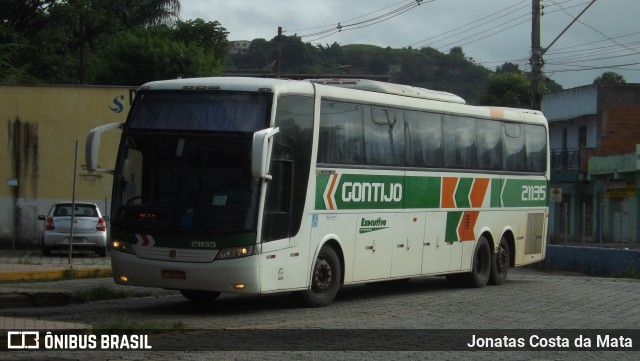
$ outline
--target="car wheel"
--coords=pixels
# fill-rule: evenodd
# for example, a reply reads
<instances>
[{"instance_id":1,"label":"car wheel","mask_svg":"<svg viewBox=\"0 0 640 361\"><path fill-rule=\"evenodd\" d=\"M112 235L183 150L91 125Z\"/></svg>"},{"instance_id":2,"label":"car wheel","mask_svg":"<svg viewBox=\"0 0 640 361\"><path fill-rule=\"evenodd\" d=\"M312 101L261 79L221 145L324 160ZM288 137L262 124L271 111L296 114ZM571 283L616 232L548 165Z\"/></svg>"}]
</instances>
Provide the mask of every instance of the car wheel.
<instances>
[{"instance_id":1,"label":"car wheel","mask_svg":"<svg viewBox=\"0 0 640 361\"><path fill-rule=\"evenodd\" d=\"M96 252L99 257L106 257L107 249L107 248L105 245L104 247L100 247L96 248Z\"/></svg>"},{"instance_id":2,"label":"car wheel","mask_svg":"<svg viewBox=\"0 0 640 361\"><path fill-rule=\"evenodd\" d=\"M41 243L42 255L46 257L51 255L51 247L47 247L45 244L44 238L43 240L42 238Z\"/></svg>"}]
</instances>

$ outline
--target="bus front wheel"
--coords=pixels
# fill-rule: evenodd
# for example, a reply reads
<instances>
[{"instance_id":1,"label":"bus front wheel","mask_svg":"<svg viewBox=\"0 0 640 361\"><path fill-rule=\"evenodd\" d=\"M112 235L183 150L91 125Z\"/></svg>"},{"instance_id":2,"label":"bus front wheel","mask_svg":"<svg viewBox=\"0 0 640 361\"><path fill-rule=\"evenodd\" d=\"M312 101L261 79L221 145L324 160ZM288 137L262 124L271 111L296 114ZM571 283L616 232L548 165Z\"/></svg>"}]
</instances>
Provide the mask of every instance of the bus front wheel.
<instances>
[{"instance_id":1,"label":"bus front wheel","mask_svg":"<svg viewBox=\"0 0 640 361\"><path fill-rule=\"evenodd\" d=\"M311 288L299 293L304 303L310 307L323 307L329 305L335 297L339 289L341 280L342 272L339 259L334 249L325 245L320 251L316 260L312 271Z\"/></svg>"}]
</instances>

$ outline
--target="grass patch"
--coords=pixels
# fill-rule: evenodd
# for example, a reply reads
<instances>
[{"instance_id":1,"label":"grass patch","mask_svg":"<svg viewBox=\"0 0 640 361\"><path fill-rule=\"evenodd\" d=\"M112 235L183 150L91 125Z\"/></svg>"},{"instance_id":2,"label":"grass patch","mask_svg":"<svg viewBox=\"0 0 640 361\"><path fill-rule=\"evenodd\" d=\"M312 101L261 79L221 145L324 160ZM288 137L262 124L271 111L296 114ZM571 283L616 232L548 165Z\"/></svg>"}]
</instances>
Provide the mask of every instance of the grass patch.
<instances>
[{"instance_id":1,"label":"grass patch","mask_svg":"<svg viewBox=\"0 0 640 361\"><path fill-rule=\"evenodd\" d=\"M112 271L107 269L101 269L97 268L93 269L82 269L68 268L63 271L63 276L62 274L63 279L71 279L94 278L103 278L112 277Z\"/></svg>"},{"instance_id":2,"label":"grass patch","mask_svg":"<svg viewBox=\"0 0 640 361\"><path fill-rule=\"evenodd\" d=\"M126 298L145 297L150 295L150 292L141 291L123 290L117 290L107 286L102 285L74 292L73 296L75 300L83 302L88 302L102 300L121 299Z\"/></svg>"},{"instance_id":3,"label":"grass patch","mask_svg":"<svg viewBox=\"0 0 640 361\"><path fill-rule=\"evenodd\" d=\"M121 334L136 333L143 331L146 333L160 333L168 331L180 330L185 329L185 325L183 321L165 322L139 321L130 319L126 316L121 316L112 322L102 323L96 323L92 324L94 334L100 335L103 334Z\"/></svg>"},{"instance_id":4,"label":"grass patch","mask_svg":"<svg viewBox=\"0 0 640 361\"><path fill-rule=\"evenodd\" d=\"M25 259L20 259L18 262L18 264L29 265L42 265L42 263L40 262L35 262L29 258Z\"/></svg>"},{"instance_id":5,"label":"grass patch","mask_svg":"<svg viewBox=\"0 0 640 361\"><path fill-rule=\"evenodd\" d=\"M625 278L636 279L640 280L640 269L632 266L627 268L629 269L622 272L616 274L615 276L621 278Z\"/></svg>"}]
</instances>

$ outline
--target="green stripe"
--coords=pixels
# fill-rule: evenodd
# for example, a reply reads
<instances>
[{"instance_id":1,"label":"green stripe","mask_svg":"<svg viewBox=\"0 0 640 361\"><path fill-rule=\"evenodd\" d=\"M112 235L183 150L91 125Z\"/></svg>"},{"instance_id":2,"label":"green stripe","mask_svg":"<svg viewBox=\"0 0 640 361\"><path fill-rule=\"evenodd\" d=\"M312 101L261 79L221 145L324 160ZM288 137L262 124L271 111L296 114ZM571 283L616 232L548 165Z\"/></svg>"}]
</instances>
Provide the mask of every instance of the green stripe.
<instances>
[{"instance_id":1,"label":"green stripe","mask_svg":"<svg viewBox=\"0 0 640 361\"><path fill-rule=\"evenodd\" d=\"M404 200L405 208L411 209L414 208L438 208L440 204L441 185L442 181L440 177L429 177L407 176L405 180L405 194L407 195Z\"/></svg>"},{"instance_id":2,"label":"green stripe","mask_svg":"<svg viewBox=\"0 0 640 361\"><path fill-rule=\"evenodd\" d=\"M316 186L315 209L326 209L324 200L323 195L328 183L330 178L330 174L316 174L316 180L317 184Z\"/></svg>"},{"instance_id":3,"label":"green stripe","mask_svg":"<svg viewBox=\"0 0 640 361\"><path fill-rule=\"evenodd\" d=\"M442 190L442 177L425 176L367 175L341 173L341 177L334 190L335 204L338 210L363 209L439 209ZM489 204L490 208L513 207L541 207L548 206L548 181L544 180L522 179L509 179L491 178L489 193L485 196L490 197ZM454 197L458 208L470 208L469 196L475 178L465 177L460 179ZM327 209L323 195L328 186L331 179L330 174L322 173L316 175L315 207L318 211ZM393 195L394 186L396 191L401 191L401 199L396 198L389 200Z\"/></svg>"},{"instance_id":4,"label":"green stripe","mask_svg":"<svg viewBox=\"0 0 640 361\"><path fill-rule=\"evenodd\" d=\"M448 212L447 215L446 227L445 238L445 242L448 243L459 242L458 235L458 226L460 222L463 212L455 211L453 212Z\"/></svg>"},{"instance_id":5,"label":"green stripe","mask_svg":"<svg viewBox=\"0 0 640 361\"><path fill-rule=\"evenodd\" d=\"M470 192L473 182L474 178L460 178L455 194L455 198L456 204L458 208L469 208L470 206L469 196Z\"/></svg>"},{"instance_id":6,"label":"green stripe","mask_svg":"<svg viewBox=\"0 0 640 361\"><path fill-rule=\"evenodd\" d=\"M497 178L493 178L495 179L491 179L491 196L490 207L494 208L501 207L501 202L500 198L501 198L502 183L501 179Z\"/></svg>"}]
</instances>

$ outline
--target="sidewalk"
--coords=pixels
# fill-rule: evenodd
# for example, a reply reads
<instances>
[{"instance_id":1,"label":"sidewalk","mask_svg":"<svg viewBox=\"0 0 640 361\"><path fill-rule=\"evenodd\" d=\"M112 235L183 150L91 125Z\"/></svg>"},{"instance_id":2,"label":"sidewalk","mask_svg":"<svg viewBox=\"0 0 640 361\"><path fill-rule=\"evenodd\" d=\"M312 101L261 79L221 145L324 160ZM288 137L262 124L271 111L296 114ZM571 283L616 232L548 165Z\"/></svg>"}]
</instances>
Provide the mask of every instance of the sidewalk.
<instances>
[{"instance_id":1,"label":"sidewalk","mask_svg":"<svg viewBox=\"0 0 640 361\"><path fill-rule=\"evenodd\" d=\"M19 250L15 251L7 250L0 250L0 281L43 280L55 280L72 278L99 277L111 277L111 265L109 257L97 257L93 253L83 252L74 252L70 262L68 253L59 252L55 252L49 257L43 257L39 251L35 250Z\"/></svg>"},{"instance_id":2,"label":"sidewalk","mask_svg":"<svg viewBox=\"0 0 640 361\"><path fill-rule=\"evenodd\" d=\"M73 292L95 282L113 284L111 278L111 266L110 257L98 257L91 253L78 252L74 253L69 264L69 253L54 253L49 257L43 257L38 250L0 250L0 309L22 307L63 305L73 301ZM89 325L78 323L61 322L43 319L31 319L0 316L0 329L9 330L88 329Z\"/></svg>"}]
</instances>

